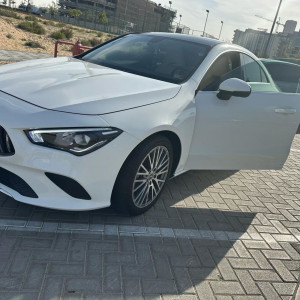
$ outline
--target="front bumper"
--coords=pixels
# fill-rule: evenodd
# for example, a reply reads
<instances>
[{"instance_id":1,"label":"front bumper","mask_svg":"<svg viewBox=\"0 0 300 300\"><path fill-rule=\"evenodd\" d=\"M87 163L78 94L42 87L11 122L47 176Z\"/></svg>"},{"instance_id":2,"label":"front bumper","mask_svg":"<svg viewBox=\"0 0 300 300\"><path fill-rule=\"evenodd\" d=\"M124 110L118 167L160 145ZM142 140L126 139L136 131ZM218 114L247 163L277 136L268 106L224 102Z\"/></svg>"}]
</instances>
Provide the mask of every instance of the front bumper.
<instances>
[{"instance_id":1,"label":"front bumper","mask_svg":"<svg viewBox=\"0 0 300 300\"><path fill-rule=\"evenodd\" d=\"M81 157L75 156L69 153L32 144L25 135L24 129L47 128L98 127L106 127L110 125L98 116L72 114L42 109L0 92L0 124L8 133L15 149L15 154L11 156L0 156L0 167L14 174L24 180L36 194L38 198L29 197L22 195L15 189L0 182L0 191L11 196L16 200L26 203L49 208L68 210L88 210L106 207L110 206L110 200L113 187L120 168L129 154L135 147L140 142L125 132L108 144L96 151ZM76 198L70 195L47 177L46 173L56 174L76 181L90 196L90 200Z\"/></svg>"}]
</instances>

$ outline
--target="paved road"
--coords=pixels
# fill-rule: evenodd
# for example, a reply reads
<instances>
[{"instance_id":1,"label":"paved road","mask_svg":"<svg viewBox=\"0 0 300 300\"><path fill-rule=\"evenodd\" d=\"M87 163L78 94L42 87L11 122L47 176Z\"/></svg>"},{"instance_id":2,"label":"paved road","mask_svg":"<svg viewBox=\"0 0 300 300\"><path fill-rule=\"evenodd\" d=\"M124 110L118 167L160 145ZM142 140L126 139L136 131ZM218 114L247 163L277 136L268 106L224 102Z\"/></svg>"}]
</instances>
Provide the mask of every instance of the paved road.
<instances>
[{"instance_id":1,"label":"paved road","mask_svg":"<svg viewBox=\"0 0 300 300\"><path fill-rule=\"evenodd\" d=\"M20 299L24 300L45 299L189 299L273 299L292 299L297 293L300 262L299 248L300 234L300 185L300 137L296 135L291 154L283 169L279 171L209 171L189 172L170 181L159 202L147 214L132 218L115 214L112 210L106 209L89 212L62 212L25 205L2 195L0 199L0 299Z\"/></svg>"}]
</instances>

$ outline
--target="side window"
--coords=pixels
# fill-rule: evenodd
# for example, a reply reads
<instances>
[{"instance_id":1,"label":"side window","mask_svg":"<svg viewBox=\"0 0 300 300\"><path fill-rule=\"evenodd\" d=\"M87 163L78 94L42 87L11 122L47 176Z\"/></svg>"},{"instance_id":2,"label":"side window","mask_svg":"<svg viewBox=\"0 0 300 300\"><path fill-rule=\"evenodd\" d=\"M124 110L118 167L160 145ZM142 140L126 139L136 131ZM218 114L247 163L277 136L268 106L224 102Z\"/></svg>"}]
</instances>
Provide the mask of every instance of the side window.
<instances>
[{"instance_id":1,"label":"side window","mask_svg":"<svg viewBox=\"0 0 300 300\"><path fill-rule=\"evenodd\" d=\"M243 75L241 67L240 54L237 52L227 52L218 57L216 60L211 66L200 83L199 90L206 91L217 91L221 83L225 80L231 78L236 78L243 79Z\"/></svg>"},{"instance_id":2,"label":"side window","mask_svg":"<svg viewBox=\"0 0 300 300\"><path fill-rule=\"evenodd\" d=\"M266 67L268 70L274 81L282 81L298 83L300 78L300 67L282 63L270 62L272 63L266 63Z\"/></svg>"},{"instance_id":3,"label":"side window","mask_svg":"<svg viewBox=\"0 0 300 300\"><path fill-rule=\"evenodd\" d=\"M248 82L268 83L268 81L264 71L256 61L247 55L243 54L240 54L241 56L242 69L244 74L244 79L247 83Z\"/></svg>"}]
</instances>

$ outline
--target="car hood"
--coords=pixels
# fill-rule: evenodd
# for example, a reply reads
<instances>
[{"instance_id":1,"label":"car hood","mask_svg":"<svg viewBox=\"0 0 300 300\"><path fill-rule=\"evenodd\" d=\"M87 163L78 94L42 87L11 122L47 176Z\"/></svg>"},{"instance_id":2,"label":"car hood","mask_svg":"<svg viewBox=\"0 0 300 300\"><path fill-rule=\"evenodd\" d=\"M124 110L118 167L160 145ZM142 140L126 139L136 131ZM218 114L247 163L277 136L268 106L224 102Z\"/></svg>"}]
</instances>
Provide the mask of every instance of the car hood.
<instances>
[{"instance_id":1,"label":"car hood","mask_svg":"<svg viewBox=\"0 0 300 300\"><path fill-rule=\"evenodd\" d=\"M0 67L0 90L32 104L47 109L56 110L69 113L88 114L104 114L129 109L154 103L170 99L176 96L180 89L180 85L174 84L140 76L82 61L77 59L65 57L57 58L42 59L23 62L7 65Z\"/></svg>"}]
</instances>

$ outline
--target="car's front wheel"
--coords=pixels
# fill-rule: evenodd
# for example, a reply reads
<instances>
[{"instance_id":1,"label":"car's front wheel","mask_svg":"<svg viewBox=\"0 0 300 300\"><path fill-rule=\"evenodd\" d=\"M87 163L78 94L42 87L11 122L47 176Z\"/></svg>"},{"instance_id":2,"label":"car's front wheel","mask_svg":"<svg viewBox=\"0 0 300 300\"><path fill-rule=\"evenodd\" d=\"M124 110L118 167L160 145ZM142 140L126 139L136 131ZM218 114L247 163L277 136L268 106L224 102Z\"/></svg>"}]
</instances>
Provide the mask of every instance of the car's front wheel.
<instances>
[{"instance_id":1,"label":"car's front wheel","mask_svg":"<svg viewBox=\"0 0 300 300\"><path fill-rule=\"evenodd\" d=\"M142 213L149 209L157 200L171 172L173 157L173 151L171 142L164 135L158 135L145 141L136 148L130 155L123 166L116 181L112 196L112 205L115 210L132 215L137 215Z\"/></svg>"}]
</instances>

